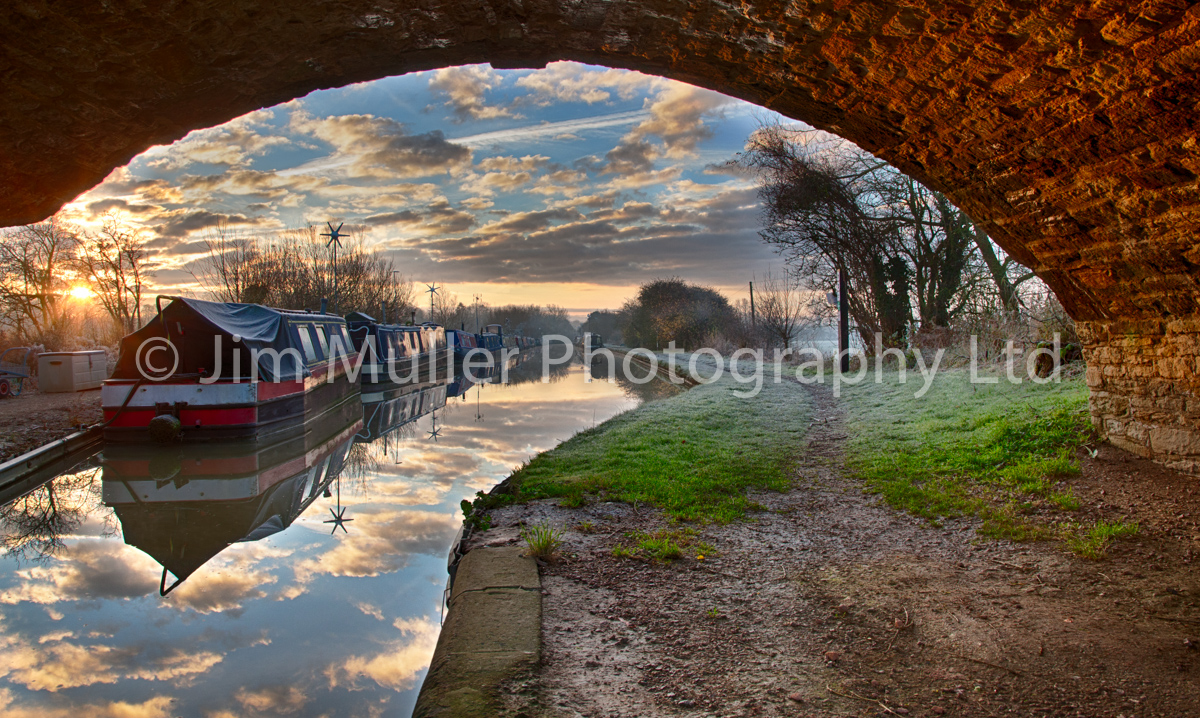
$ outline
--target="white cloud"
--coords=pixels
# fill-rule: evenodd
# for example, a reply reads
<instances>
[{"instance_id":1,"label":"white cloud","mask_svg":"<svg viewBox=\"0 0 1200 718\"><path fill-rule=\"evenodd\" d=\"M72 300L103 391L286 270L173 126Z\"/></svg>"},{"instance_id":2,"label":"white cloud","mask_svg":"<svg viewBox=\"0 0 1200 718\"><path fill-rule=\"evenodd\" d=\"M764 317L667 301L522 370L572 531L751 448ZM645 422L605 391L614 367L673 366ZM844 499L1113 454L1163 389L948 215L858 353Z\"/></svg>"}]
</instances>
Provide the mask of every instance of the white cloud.
<instances>
[{"instance_id":1,"label":"white cloud","mask_svg":"<svg viewBox=\"0 0 1200 718\"><path fill-rule=\"evenodd\" d=\"M397 690L406 690L414 685L417 674L428 667L440 629L436 618L425 617L421 619L397 619L393 624L403 635L402 639L390 641L377 653L350 657L340 663L329 666L325 672L332 687L347 685L353 689L357 687L362 679L368 679L382 687Z\"/></svg>"},{"instance_id":2,"label":"white cloud","mask_svg":"<svg viewBox=\"0 0 1200 718\"><path fill-rule=\"evenodd\" d=\"M365 115L342 115L317 118L300 110L292 116L290 127L295 131L311 135L334 146L333 155L298 167L288 173L280 172L281 177L291 174L343 171L354 177L374 177L387 178L425 177L451 172L470 164L471 152L468 148L447 141L440 129L416 135L408 134L402 124L392 119Z\"/></svg>"},{"instance_id":3,"label":"white cloud","mask_svg":"<svg viewBox=\"0 0 1200 718\"><path fill-rule=\"evenodd\" d=\"M621 100L628 100L643 92L651 91L669 82L661 78L626 70L590 67L576 62L563 61L551 63L545 68L533 72L518 79L516 85L532 91L526 100L542 107L561 102L604 103L610 101L615 93Z\"/></svg>"},{"instance_id":4,"label":"white cloud","mask_svg":"<svg viewBox=\"0 0 1200 718\"><path fill-rule=\"evenodd\" d=\"M645 110L635 110L601 115L593 117L540 123L490 132L451 138L450 141L461 146L475 148L531 140L543 137L554 137L565 134L582 133L592 130L627 125L642 121L651 115Z\"/></svg>"},{"instance_id":5,"label":"white cloud","mask_svg":"<svg viewBox=\"0 0 1200 718\"><path fill-rule=\"evenodd\" d=\"M253 112L216 127L191 132L182 139L168 146L153 147L142 155L148 165L162 171L180 169L196 163L235 166L245 165L252 156L265 154L271 148L289 144L289 139L279 134L267 123L274 118L274 110L267 109Z\"/></svg>"},{"instance_id":6,"label":"white cloud","mask_svg":"<svg viewBox=\"0 0 1200 718\"><path fill-rule=\"evenodd\" d=\"M532 175L528 172L490 172L483 174L473 174L468 176L460 187L461 191L484 196L494 196L497 192L506 193L514 192L532 181Z\"/></svg>"},{"instance_id":7,"label":"white cloud","mask_svg":"<svg viewBox=\"0 0 1200 718\"><path fill-rule=\"evenodd\" d=\"M165 696L155 696L141 703L133 703L122 701L80 704L52 707L41 704L29 706L14 704L10 689L0 689L0 710L6 718L78 718L83 715L92 718L168 718L172 715L171 706L175 699Z\"/></svg>"},{"instance_id":8,"label":"white cloud","mask_svg":"<svg viewBox=\"0 0 1200 718\"><path fill-rule=\"evenodd\" d=\"M520 118L510 108L486 104L485 96L487 91L496 87L501 83L501 76L497 71L486 65L474 65L440 69L433 74L428 85L434 93L446 96L448 106L460 122L467 120L485 120L501 118Z\"/></svg>"}]
</instances>

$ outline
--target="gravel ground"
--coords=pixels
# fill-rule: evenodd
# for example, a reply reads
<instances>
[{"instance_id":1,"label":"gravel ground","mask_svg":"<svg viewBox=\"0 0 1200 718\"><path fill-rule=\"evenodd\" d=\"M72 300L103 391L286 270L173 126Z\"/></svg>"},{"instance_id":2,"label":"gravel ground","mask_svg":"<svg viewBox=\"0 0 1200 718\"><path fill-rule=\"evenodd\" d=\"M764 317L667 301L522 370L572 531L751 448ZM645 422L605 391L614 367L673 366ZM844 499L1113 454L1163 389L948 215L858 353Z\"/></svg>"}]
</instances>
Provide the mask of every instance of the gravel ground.
<instances>
[{"instance_id":1,"label":"gravel ground","mask_svg":"<svg viewBox=\"0 0 1200 718\"><path fill-rule=\"evenodd\" d=\"M1086 515L1139 521L1139 536L1115 544L1102 562L1076 558L1056 544L1001 542L977 538L973 521L950 522L936 528L881 504L841 474L842 419L824 388L813 387L816 417L792 491L754 496L766 508L747 521L699 527L700 538L716 547L717 555L665 563L613 557L612 548L629 532L667 527L658 511L623 504L595 502L573 510L545 501L493 511L494 528L475 540L497 545L517 542L521 524L547 522L565 530L559 557L543 565L543 655L539 668L509 685L506 714L517 716L871 716L1199 716L1200 574L1195 558L1200 548L1200 483L1112 448L1082 458L1083 474L1072 482Z\"/></svg>"},{"instance_id":2,"label":"gravel ground","mask_svg":"<svg viewBox=\"0 0 1200 718\"><path fill-rule=\"evenodd\" d=\"M53 440L61 438L75 431L81 426L91 425L102 420L102 414L99 389L74 393L43 394L30 387L27 380L25 390L17 397L0 400L0 461L15 457Z\"/></svg>"}]
</instances>

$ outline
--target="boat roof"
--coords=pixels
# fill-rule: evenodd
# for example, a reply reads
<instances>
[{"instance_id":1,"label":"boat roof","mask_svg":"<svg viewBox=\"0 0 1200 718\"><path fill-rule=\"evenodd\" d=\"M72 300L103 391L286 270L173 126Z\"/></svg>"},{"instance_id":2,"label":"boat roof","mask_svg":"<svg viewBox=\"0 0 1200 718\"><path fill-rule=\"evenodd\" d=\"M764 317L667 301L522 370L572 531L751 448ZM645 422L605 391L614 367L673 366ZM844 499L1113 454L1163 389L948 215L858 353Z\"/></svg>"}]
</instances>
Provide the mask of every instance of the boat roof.
<instances>
[{"instance_id":1,"label":"boat roof","mask_svg":"<svg viewBox=\"0 0 1200 718\"><path fill-rule=\"evenodd\" d=\"M260 378L271 382L292 380L298 373L303 378L311 375L303 360L297 362L296 355L304 355L287 328L289 324L306 322L344 324L345 319L336 315L277 309L256 304L217 302L181 297L162 297L171 301L158 314L140 329L122 339L120 353L113 377L120 379L135 379L141 376L137 366L139 348L152 339L167 339L175 346L179 354L178 374L186 374L214 366L214 336L238 337L247 350L273 350L280 353L278 365L272 357L260 356L258 369ZM228 353L234 351L231 339L223 343L223 352ZM282 352L290 348L298 349L296 354Z\"/></svg>"},{"instance_id":2,"label":"boat roof","mask_svg":"<svg viewBox=\"0 0 1200 718\"><path fill-rule=\"evenodd\" d=\"M345 315L346 322L351 325L371 325L373 328L396 331L419 331L438 328L442 328L442 325L427 322L419 325L413 325L386 323L381 322L375 319L371 316L362 312L352 312Z\"/></svg>"}]
</instances>

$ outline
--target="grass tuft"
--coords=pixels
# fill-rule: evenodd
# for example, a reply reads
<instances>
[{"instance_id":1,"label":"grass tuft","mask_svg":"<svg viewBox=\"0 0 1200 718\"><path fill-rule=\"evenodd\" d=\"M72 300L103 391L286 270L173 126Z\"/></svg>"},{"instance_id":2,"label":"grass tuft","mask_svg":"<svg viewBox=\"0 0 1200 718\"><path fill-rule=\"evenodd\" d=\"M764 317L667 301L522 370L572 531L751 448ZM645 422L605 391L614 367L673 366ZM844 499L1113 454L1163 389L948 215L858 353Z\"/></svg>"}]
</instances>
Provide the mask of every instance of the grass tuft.
<instances>
[{"instance_id":1,"label":"grass tuft","mask_svg":"<svg viewBox=\"0 0 1200 718\"><path fill-rule=\"evenodd\" d=\"M632 558L660 562L668 562L680 559L687 553L695 552L698 561L716 555L717 551L712 545L697 539L695 530L690 528L672 530L661 529L651 533L633 532L627 533L625 537L630 543L623 542L613 547L613 556L619 558Z\"/></svg>"},{"instance_id":2,"label":"grass tuft","mask_svg":"<svg viewBox=\"0 0 1200 718\"><path fill-rule=\"evenodd\" d=\"M1111 543L1116 539L1135 536L1139 532L1140 528L1136 522L1132 523L1121 521L1111 522L1101 521L1088 528L1082 528L1077 524L1068 528L1065 538L1067 544L1073 553L1085 558L1096 560L1104 558Z\"/></svg>"},{"instance_id":3,"label":"grass tuft","mask_svg":"<svg viewBox=\"0 0 1200 718\"><path fill-rule=\"evenodd\" d=\"M527 526L522 529L521 536L526 542L529 555L535 558L546 559L552 558L561 544L562 535L561 531L545 524Z\"/></svg>"}]
</instances>

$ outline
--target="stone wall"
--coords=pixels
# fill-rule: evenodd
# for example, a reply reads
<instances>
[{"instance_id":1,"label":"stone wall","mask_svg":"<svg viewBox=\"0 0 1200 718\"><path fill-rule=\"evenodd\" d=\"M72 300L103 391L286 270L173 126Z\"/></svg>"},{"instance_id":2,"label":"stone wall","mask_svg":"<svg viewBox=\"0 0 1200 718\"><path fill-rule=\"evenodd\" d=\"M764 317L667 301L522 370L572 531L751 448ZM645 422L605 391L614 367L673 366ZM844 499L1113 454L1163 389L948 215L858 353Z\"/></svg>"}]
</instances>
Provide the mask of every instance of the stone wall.
<instances>
[{"instance_id":1,"label":"stone wall","mask_svg":"<svg viewBox=\"0 0 1200 718\"><path fill-rule=\"evenodd\" d=\"M1090 403L1094 427L1116 445L1139 455L1157 460L1172 468L1192 474L1200 474L1200 317L1187 319L1097 322L1080 322L1079 327L1088 364L1087 382L1091 391Z\"/></svg>"}]
</instances>

